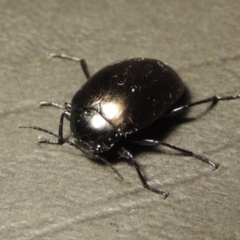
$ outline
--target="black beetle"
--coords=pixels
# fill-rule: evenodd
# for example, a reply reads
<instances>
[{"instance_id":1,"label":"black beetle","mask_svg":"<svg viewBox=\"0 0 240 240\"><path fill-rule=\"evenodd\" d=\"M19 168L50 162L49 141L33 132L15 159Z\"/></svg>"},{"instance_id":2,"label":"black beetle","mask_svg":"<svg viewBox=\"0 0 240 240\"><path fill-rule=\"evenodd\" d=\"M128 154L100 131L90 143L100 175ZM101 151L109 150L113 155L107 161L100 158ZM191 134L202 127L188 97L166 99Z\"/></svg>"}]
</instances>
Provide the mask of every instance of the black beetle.
<instances>
[{"instance_id":1,"label":"black beetle","mask_svg":"<svg viewBox=\"0 0 240 240\"><path fill-rule=\"evenodd\" d=\"M105 163L109 166L121 177L117 171L107 160L103 155L113 148L121 140L133 142L140 145L155 146L160 144L201 160L211 165L213 169L217 169L219 165L202 156L170 144L153 139L145 139L131 140L132 135L145 129L161 117L171 117L183 112L193 106L209 102L214 103L221 100L232 100L240 98L240 94L233 96L220 97L216 96L192 103L175 107L183 93L185 88L183 82L175 71L170 67L164 63L158 60L143 58L136 58L115 62L105 67L90 77L86 62L77 58L64 55L51 54L50 56L73 60L80 62L83 72L88 80L77 92L74 96L71 103L65 103L63 106L53 102L41 102L39 106L50 106L65 109L60 118L59 130L58 135L52 132L36 126L18 126L21 128L31 128L48 133L58 138L58 141L39 139L38 143L61 144L67 143L83 151L88 157L99 160ZM123 157L132 161L135 167L139 177L144 187L151 191L162 195L166 198L169 192L161 191L149 186L143 176L137 163L130 152L122 145L115 150L119 156ZM71 134L74 140L74 143L63 138L63 120L65 117L70 123Z\"/></svg>"}]
</instances>

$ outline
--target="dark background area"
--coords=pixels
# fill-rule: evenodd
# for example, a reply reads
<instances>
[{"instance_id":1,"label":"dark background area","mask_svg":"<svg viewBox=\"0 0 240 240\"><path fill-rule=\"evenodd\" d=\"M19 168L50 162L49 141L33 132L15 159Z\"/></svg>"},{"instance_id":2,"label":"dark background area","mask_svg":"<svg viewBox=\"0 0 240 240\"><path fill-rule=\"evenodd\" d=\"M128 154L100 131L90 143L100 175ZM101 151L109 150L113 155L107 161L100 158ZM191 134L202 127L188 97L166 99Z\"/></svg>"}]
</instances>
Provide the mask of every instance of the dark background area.
<instances>
[{"instance_id":1,"label":"dark background area","mask_svg":"<svg viewBox=\"0 0 240 240\"><path fill-rule=\"evenodd\" d=\"M240 176L240 100L219 103L216 107L195 121L180 125L164 137L164 141L192 150L207 157L220 164L220 168L214 172L204 163L161 147L151 150L139 152L136 157L150 185L170 192L170 196L165 200L143 188L133 167L125 161L119 161L115 166L124 178L123 182L107 167L90 161L79 151L67 145L59 146L37 145L37 136L50 137L33 130L18 129L18 125L36 125L57 132L61 110L50 108L38 108L39 102L43 100L55 101L59 103L70 102L73 95L85 81L85 77L77 63L48 58L49 53L67 53L87 60L91 73L114 61L131 57L148 57L162 60L177 70L191 92L192 102L217 94L235 94L240 92L240 2L234 0L172 1L153 0L131 1L87 0L77 1L24 1L0 0L0 122L0 239L7 239L184 239L240 239ZM199 106L190 110L189 117L201 116L208 106ZM68 122L64 127L68 133Z\"/></svg>"}]
</instances>

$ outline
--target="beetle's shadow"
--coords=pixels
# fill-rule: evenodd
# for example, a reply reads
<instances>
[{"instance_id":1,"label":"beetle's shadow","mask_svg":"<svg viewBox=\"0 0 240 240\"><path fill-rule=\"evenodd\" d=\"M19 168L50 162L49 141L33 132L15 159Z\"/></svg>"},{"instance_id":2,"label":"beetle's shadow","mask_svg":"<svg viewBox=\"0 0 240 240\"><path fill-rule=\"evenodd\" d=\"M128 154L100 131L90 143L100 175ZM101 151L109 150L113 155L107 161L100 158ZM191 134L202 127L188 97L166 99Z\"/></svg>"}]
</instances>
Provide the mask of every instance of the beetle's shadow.
<instances>
[{"instance_id":1,"label":"beetle's shadow","mask_svg":"<svg viewBox=\"0 0 240 240\"><path fill-rule=\"evenodd\" d=\"M181 113L177 115L169 117L161 117L149 127L137 133L133 134L128 137L129 140L134 140L138 141L144 139L151 139L160 141L164 141L164 139L176 129L179 125L184 124L198 120L206 114L213 109L216 103L210 103L204 111L199 114L195 117L187 117L188 113L189 113L190 109L188 109ZM124 160L122 158L118 158L114 155L115 151L119 146L124 146L135 156L143 152L148 151L152 151L154 147L141 145L131 142L124 138L115 146L114 146L112 150L106 155L107 159L113 163ZM189 90L186 86L184 92L180 99L173 106L170 110L174 109L187 104L191 103L191 95ZM183 153L179 155L184 155ZM175 153L178 154L180 153Z\"/></svg>"}]
</instances>

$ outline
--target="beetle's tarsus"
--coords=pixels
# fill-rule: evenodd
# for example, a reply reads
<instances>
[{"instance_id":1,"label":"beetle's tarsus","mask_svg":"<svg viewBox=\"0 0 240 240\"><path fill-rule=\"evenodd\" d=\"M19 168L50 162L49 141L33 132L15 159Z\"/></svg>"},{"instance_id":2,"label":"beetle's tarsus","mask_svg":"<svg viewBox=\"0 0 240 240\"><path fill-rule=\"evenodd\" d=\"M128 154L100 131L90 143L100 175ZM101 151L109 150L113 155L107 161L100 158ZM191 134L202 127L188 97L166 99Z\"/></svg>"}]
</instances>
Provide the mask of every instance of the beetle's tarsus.
<instances>
[{"instance_id":1,"label":"beetle's tarsus","mask_svg":"<svg viewBox=\"0 0 240 240\"><path fill-rule=\"evenodd\" d=\"M60 104L54 102L48 101L41 101L39 104L39 108L47 106L49 106L62 109L66 109L66 107Z\"/></svg>"},{"instance_id":2,"label":"beetle's tarsus","mask_svg":"<svg viewBox=\"0 0 240 240\"><path fill-rule=\"evenodd\" d=\"M214 171L219 168L220 164L211 162L210 165L211 166L213 171Z\"/></svg>"},{"instance_id":3,"label":"beetle's tarsus","mask_svg":"<svg viewBox=\"0 0 240 240\"><path fill-rule=\"evenodd\" d=\"M163 199L165 199L170 195L168 194L170 193L166 192L161 195L163 195Z\"/></svg>"},{"instance_id":4,"label":"beetle's tarsus","mask_svg":"<svg viewBox=\"0 0 240 240\"><path fill-rule=\"evenodd\" d=\"M74 61L80 62L80 58L74 57L64 54L60 54L50 53L49 56L49 58L59 58L66 59Z\"/></svg>"}]
</instances>

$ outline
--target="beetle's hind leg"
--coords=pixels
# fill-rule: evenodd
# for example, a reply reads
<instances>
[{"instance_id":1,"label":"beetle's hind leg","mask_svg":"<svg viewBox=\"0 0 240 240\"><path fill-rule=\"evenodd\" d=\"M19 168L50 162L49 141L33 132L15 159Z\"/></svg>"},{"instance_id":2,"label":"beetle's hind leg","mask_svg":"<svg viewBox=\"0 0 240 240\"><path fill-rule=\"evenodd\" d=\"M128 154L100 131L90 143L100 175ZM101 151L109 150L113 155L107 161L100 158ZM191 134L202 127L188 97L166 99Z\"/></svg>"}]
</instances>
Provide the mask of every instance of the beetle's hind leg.
<instances>
[{"instance_id":1,"label":"beetle's hind leg","mask_svg":"<svg viewBox=\"0 0 240 240\"><path fill-rule=\"evenodd\" d=\"M220 101L233 100L240 99L240 94L237 94L232 96L228 96L222 97L217 95L212 97L195 102L181 106L172 110L171 112L166 114L166 116L173 116L181 113L185 111L191 107L202 104L206 103L210 103L215 104Z\"/></svg>"},{"instance_id":2,"label":"beetle's hind leg","mask_svg":"<svg viewBox=\"0 0 240 240\"><path fill-rule=\"evenodd\" d=\"M176 150L176 151L184 153L185 155L193 157L202 161L209 164L213 169L214 170L216 170L219 166L219 164L213 162L207 158L201 155L199 155L193 152L176 146L163 142L157 140L149 139L141 139L143 140L135 141L136 140L130 142L132 142L140 145L149 146L153 146L162 145L169 148Z\"/></svg>"},{"instance_id":3,"label":"beetle's hind leg","mask_svg":"<svg viewBox=\"0 0 240 240\"><path fill-rule=\"evenodd\" d=\"M48 56L51 58L59 58L66 59L74 61L79 62L83 72L84 72L85 75L88 80L90 77L90 75L87 64L85 60L86 59L82 59L75 57L74 57L64 54L58 54L52 53Z\"/></svg>"},{"instance_id":4,"label":"beetle's hind leg","mask_svg":"<svg viewBox=\"0 0 240 240\"><path fill-rule=\"evenodd\" d=\"M121 148L118 152L120 156L121 156L127 159L131 160L134 165L137 172L138 176L142 183L144 187L145 188L155 193L163 195L164 199L168 197L169 193L165 191L159 190L150 186L149 186L141 172L138 164L129 151L124 148Z\"/></svg>"}]
</instances>

